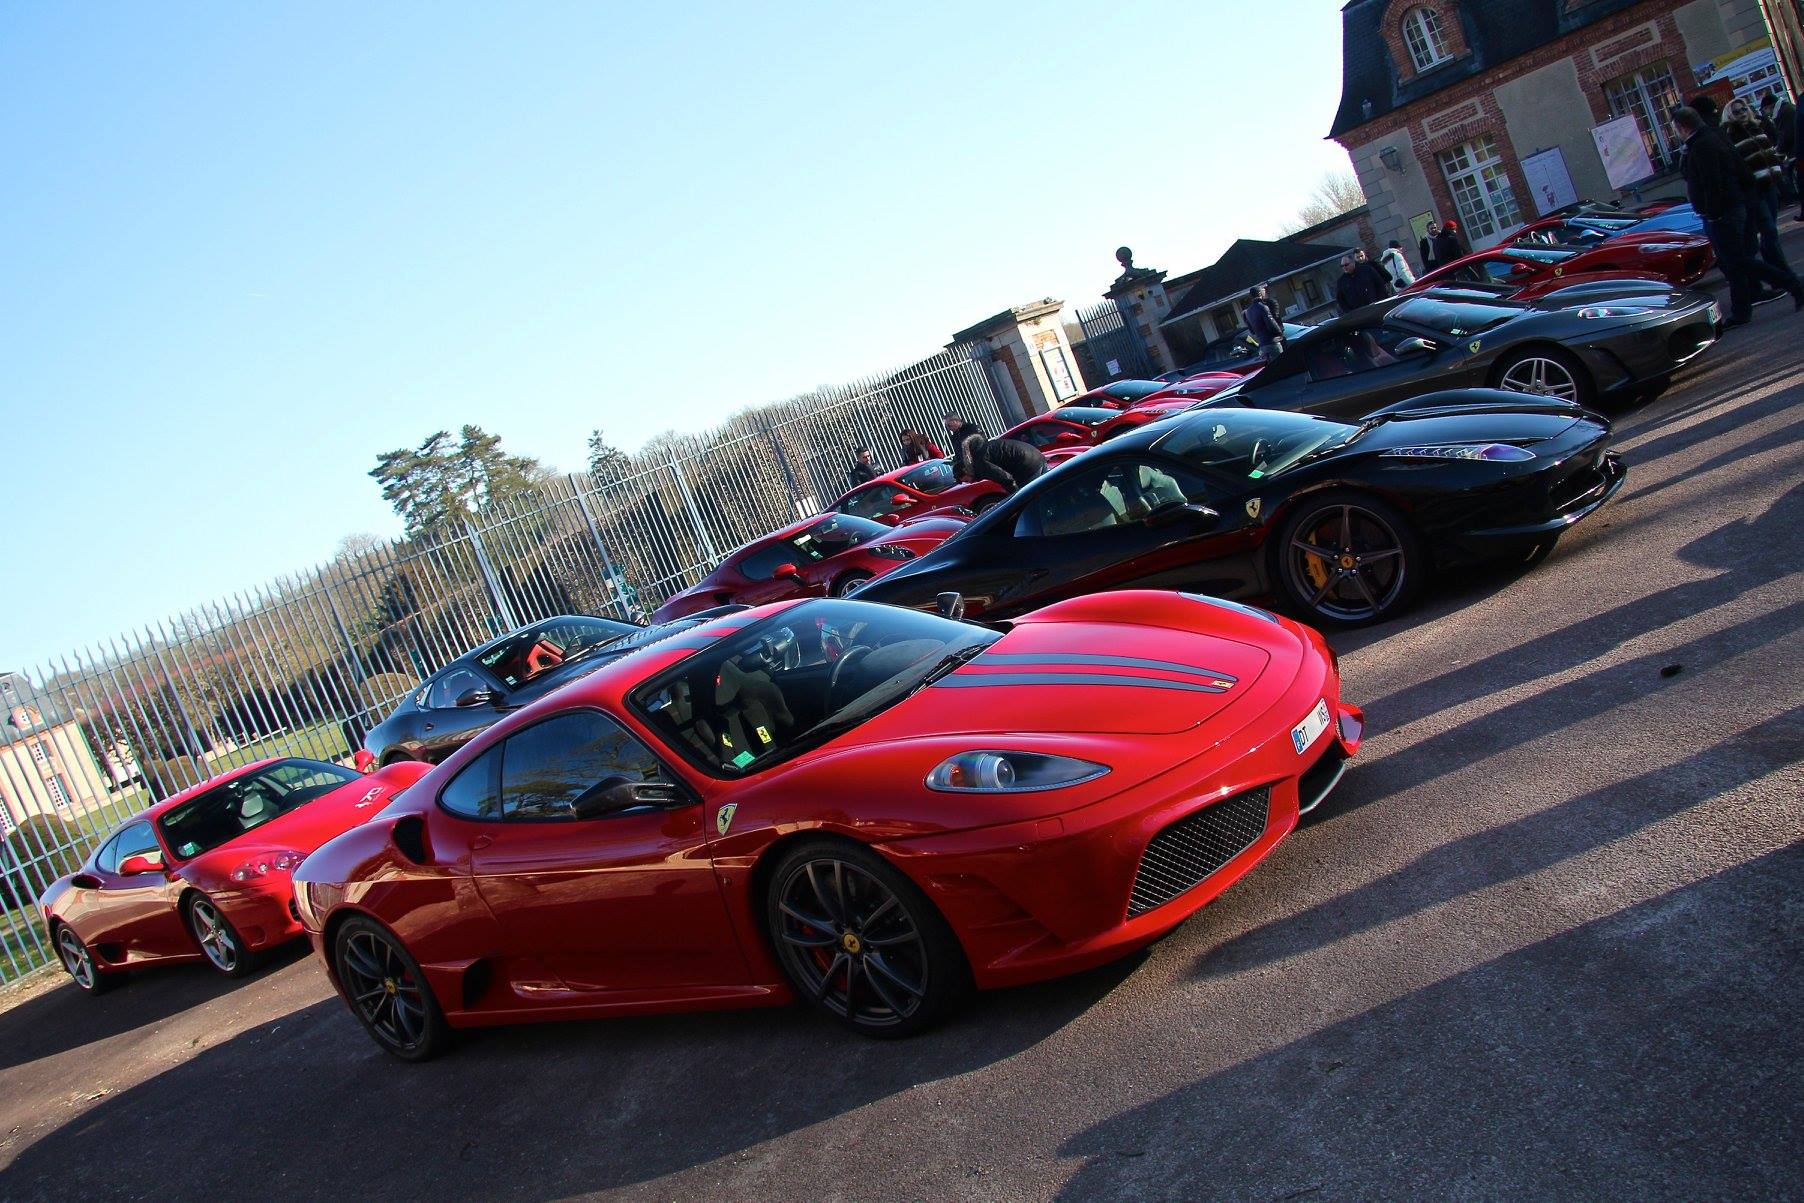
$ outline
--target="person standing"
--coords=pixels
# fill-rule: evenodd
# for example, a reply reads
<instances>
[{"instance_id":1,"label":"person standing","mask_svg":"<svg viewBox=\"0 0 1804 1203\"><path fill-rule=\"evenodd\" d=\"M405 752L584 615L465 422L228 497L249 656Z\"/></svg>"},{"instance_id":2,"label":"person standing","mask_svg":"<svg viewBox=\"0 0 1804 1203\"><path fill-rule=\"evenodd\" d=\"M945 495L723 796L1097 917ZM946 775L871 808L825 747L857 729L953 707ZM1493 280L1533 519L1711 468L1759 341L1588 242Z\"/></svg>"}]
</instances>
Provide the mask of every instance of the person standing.
<instances>
[{"instance_id":1,"label":"person standing","mask_svg":"<svg viewBox=\"0 0 1804 1203\"><path fill-rule=\"evenodd\" d=\"M1766 282L1792 293L1795 309L1804 309L1804 283L1793 273L1754 258L1749 249L1751 172L1732 144L1694 108L1680 105L1671 111L1671 121L1684 142L1681 170L1692 206L1704 220L1706 232L1729 287L1731 313L1726 325L1735 327L1750 322L1756 282Z\"/></svg>"},{"instance_id":2,"label":"person standing","mask_svg":"<svg viewBox=\"0 0 1804 1203\"><path fill-rule=\"evenodd\" d=\"M1270 363L1284 350L1284 328L1274 305L1268 298L1266 285L1262 282L1249 291L1245 317L1248 330L1257 345L1260 362Z\"/></svg>"},{"instance_id":3,"label":"person standing","mask_svg":"<svg viewBox=\"0 0 1804 1203\"><path fill-rule=\"evenodd\" d=\"M1407 260L1400 241L1392 240L1380 255L1379 264L1389 278L1395 290L1399 293L1415 283L1415 276Z\"/></svg>"},{"instance_id":4,"label":"person standing","mask_svg":"<svg viewBox=\"0 0 1804 1203\"><path fill-rule=\"evenodd\" d=\"M1746 100L1738 98L1727 107L1721 129L1745 164L1753 181L1749 193L1750 230L1760 258L1771 265L1788 273L1791 269L1780 247L1777 221L1781 195L1781 178L1785 171L1782 159Z\"/></svg>"},{"instance_id":5,"label":"person standing","mask_svg":"<svg viewBox=\"0 0 1804 1203\"><path fill-rule=\"evenodd\" d=\"M1374 303L1381 298L1368 274L1361 270L1361 266L1353 254L1349 253L1342 256L1340 262L1341 274L1336 283L1335 293L1338 310L1344 315Z\"/></svg>"},{"instance_id":6,"label":"person standing","mask_svg":"<svg viewBox=\"0 0 1804 1203\"><path fill-rule=\"evenodd\" d=\"M1762 103L1761 116L1764 128L1784 163L1784 168L1780 177L1782 202L1789 203L1800 199L1796 169L1797 142L1796 135L1796 105L1784 93L1774 92L1767 95Z\"/></svg>"},{"instance_id":7,"label":"person standing","mask_svg":"<svg viewBox=\"0 0 1804 1203\"><path fill-rule=\"evenodd\" d=\"M900 436L902 461L905 466L917 464L932 460L944 458L944 453L937 444L932 442L919 432L912 430L902 430Z\"/></svg>"},{"instance_id":8,"label":"person standing","mask_svg":"<svg viewBox=\"0 0 1804 1203\"><path fill-rule=\"evenodd\" d=\"M1428 223L1424 236L1420 239L1418 248L1420 260L1423 264L1423 274L1429 274L1441 265L1436 252L1436 242L1442 230L1438 222L1432 220Z\"/></svg>"},{"instance_id":9,"label":"person standing","mask_svg":"<svg viewBox=\"0 0 1804 1203\"><path fill-rule=\"evenodd\" d=\"M867 445L857 448L855 455L855 463L848 473L851 483L854 487L875 479L878 474L878 470L874 463L872 450Z\"/></svg>"},{"instance_id":10,"label":"person standing","mask_svg":"<svg viewBox=\"0 0 1804 1203\"><path fill-rule=\"evenodd\" d=\"M1435 252L1438 265L1443 267L1468 254L1469 250L1460 235L1456 221L1449 220L1441 229L1435 240Z\"/></svg>"},{"instance_id":11,"label":"person standing","mask_svg":"<svg viewBox=\"0 0 1804 1203\"><path fill-rule=\"evenodd\" d=\"M958 415L950 413L944 416L944 427L950 439L951 457L955 476L958 480L967 481L978 479L977 466L982 457L983 444L987 441L982 430Z\"/></svg>"}]
</instances>

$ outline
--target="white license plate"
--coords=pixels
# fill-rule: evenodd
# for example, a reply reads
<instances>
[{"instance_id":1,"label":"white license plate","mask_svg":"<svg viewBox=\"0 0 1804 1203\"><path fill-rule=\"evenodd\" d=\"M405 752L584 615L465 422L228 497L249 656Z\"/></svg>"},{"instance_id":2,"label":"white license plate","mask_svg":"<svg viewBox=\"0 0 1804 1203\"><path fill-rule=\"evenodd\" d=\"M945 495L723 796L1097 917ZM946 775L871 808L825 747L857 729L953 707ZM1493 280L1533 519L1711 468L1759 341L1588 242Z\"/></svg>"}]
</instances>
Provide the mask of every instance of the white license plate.
<instances>
[{"instance_id":1,"label":"white license plate","mask_svg":"<svg viewBox=\"0 0 1804 1203\"><path fill-rule=\"evenodd\" d=\"M1318 739L1327 728L1330 720L1328 707L1324 698L1302 722L1293 728L1291 734L1296 753L1302 754Z\"/></svg>"}]
</instances>

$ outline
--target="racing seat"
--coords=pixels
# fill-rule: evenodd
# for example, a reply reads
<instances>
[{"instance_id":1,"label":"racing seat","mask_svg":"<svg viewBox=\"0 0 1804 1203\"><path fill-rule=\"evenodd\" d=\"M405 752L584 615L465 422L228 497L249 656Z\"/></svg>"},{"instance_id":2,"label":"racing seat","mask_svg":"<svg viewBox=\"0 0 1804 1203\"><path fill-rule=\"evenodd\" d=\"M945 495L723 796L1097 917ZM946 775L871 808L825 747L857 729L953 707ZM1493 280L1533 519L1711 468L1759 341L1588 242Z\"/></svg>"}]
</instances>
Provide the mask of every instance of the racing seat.
<instances>
[{"instance_id":1,"label":"racing seat","mask_svg":"<svg viewBox=\"0 0 1804 1203\"><path fill-rule=\"evenodd\" d=\"M564 657L562 649L548 639L540 638L528 651L525 658L526 676L530 678L562 663Z\"/></svg>"},{"instance_id":2,"label":"racing seat","mask_svg":"<svg viewBox=\"0 0 1804 1203\"><path fill-rule=\"evenodd\" d=\"M780 735L794 727L794 719L782 692L765 672L746 672L728 660L722 664L715 690L716 718L716 745L713 754L725 763L733 763L735 757L747 752L757 757L776 744Z\"/></svg>"}]
</instances>

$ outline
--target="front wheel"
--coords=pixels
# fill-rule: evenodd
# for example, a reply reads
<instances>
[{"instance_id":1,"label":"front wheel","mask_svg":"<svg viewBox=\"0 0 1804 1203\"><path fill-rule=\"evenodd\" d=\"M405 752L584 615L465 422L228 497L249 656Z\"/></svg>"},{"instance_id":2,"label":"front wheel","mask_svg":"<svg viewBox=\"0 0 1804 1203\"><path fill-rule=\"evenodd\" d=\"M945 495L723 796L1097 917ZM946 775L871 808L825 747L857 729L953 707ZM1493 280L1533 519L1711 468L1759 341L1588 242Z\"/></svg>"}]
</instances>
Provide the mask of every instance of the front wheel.
<instances>
[{"instance_id":1,"label":"front wheel","mask_svg":"<svg viewBox=\"0 0 1804 1203\"><path fill-rule=\"evenodd\" d=\"M766 897L766 926L785 974L798 996L862 1035L884 1037L908 1036L935 1024L969 989L969 971L957 939L935 907L907 877L877 855L855 844L823 840L798 845L783 856L770 876Z\"/></svg>"},{"instance_id":2,"label":"front wheel","mask_svg":"<svg viewBox=\"0 0 1804 1203\"><path fill-rule=\"evenodd\" d=\"M75 985L85 994L91 996L106 992L116 983L116 977L101 971L91 952L72 928L61 926L57 930L55 943L59 959Z\"/></svg>"},{"instance_id":3,"label":"front wheel","mask_svg":"<svg viewBox=\"0 0 1804 1203\"><path fill-rule=\"evenodd\" d=\"M861 572L849 572L833 583L830 592L832 597L843 597L853 592L856 588L873 579L872 574Z\"/></svg>"},{"instance_id":4,"label":"front wheel","mask_svg":"<svg viewBox=\"0 0 1804 1203\"><path fill-rule=\"evenodd\" d=\"M1549 397L1572 402L1589 407L1593 404L1595 389L1589 373L1582 365L1566 352L1551 348L1533 348L1513 353L1498 366L1497 387L1504 390Z\"/></svg>"},{"instance_id":5,"label":"front wheel","mask_svg":"<svg viewBox=\"0 0 1804 1203\"><path fill-rule=\"evenodd\" d=\"M374 921L353 917L337 930L333 943L333 962L346 999L362 1025L384 1051L404 1061L421 1062L436 1056L450 1043L450 1029L416 961L394 935Z\"/></svg>"},{"instance_id":6,"label":"front wheel","mask_svg":"<svg viewBox=\"0 0 1804 1203\"><path fill-rule=\"evenodd\" d=\"M212 968L228 978L242 978L255 968L255 958L233 926L214 901L204 895L190 895L185 910L187 924L201 951Z\"/></svg>"},{"instance_id":7,"label":"front wheel","mask_svg":"<svg viewBox=\"0 0 1804 1203\"><path fill-rule=\"evenodd\" d=\"M1425 582L1428 565L1422 542L1398 510L1376 498L1354 493L1334 493L1304 500L1279 529L1275 554L1278 584L1299 615L1318 625L1347 626L1377 622L1407 608Z\"/></svg>"}]
</instances>

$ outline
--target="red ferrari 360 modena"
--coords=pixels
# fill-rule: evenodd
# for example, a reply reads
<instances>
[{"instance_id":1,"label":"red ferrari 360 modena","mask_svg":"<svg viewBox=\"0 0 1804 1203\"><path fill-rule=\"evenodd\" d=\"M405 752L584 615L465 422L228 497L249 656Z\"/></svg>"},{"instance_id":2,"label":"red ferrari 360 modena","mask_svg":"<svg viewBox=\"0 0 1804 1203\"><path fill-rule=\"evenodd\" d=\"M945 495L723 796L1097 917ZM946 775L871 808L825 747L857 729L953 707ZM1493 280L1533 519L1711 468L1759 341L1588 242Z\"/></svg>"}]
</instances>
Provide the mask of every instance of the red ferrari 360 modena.
<instances>
[{"instance_id":1,"label":"red ferrari 360 modena","mask_svg":"<svg viewBox=\"0 0 1804 1203\"><path fill-rule=\"evenodd\" d=\"M381 1048L410 1061L434 1055L455 1028L538 1020L776 1004L798 996L864 1034L903 1035L927 1027L972 987L999 987L1067 974L1117 958L1164 935L1257 864L1338 781L1363 732L1360 710L1342 701L1334 656L1315 631L1250 607L1174 592L1125 591L1067 600L997 627L850 599L818 599L733 613L633 653L495 725L437 768L382 814L310 855L296 874L298 910L338 991Z\"/></svg>"},{"instance_id":2,"label":"red ferrari 360 modena","mask_svg":"<svg viewBox=\"0 0 1804 1203\"><path fill-rule=\"evenodd\" d=\"M957 516L966 512L981 512L1001 499L1005 492L1000 485L990 481L959 482L949 460L937 459L884 473L840 497L829 509L876 521L903 520L930 517Z\"/></svg>"},{"instance_id":3,"label":"red ferrari 360 modena","mask_svg":"<svg viewBox=\"0 0 1804 1203\"><path fill-rule=\"evenodd\" d=\"M1520 244L1506 245L1468 255L1418 278L1405 292L1411 295L1441 285L1455 285L1468 282L1512 285L1518 288L1539 285L1545 292L1574 282L1574 277L1610 279L1615 272L1664 281L1674 288L1690 287L1714 265L1714 257L1707 239L1679 232L1614 237L1588 248Z\"/></svg>"},{"instance_id":4,"label":"red ferrari 360 modena","mask_svg":"<svg viewBox=\"0 0 1804 1203\"><path fill-rule=\"evenodd\" d=\"M1044 414L1037 415L1005 431L1001 437L1026 442L1045 453L1060 449L1084 450L1096 444L1098 428L1117 416L1122 411L1112 408L1067 405Z\"/></svg>"},{"instance_id":5,"label":"red ferrari 360 modena","mask_svg":"<svg viewBox=\"0 0 1804 1203\"><path fill-rule=\"evenodd\" d=\"M302 934L292 906L291 871L316 847L376 814L427 771L426 764L402 763L365 775L332 763L289 758L257 762L188 789L132 817L112 833L77 871L53 882L39 902L51 943L75 984L90 995L111 987L125 972L149 965L203 960L230 978L254 968L257 953Z\"/></svg>"},{"instance_id":6,"label":"red ferrari 360 modena","mask_svg":"<svg viewBox=\"0 0 1804 1203\"><path fill-rule=\"evenodd\" d=\"M730 603L752 605L811 596L839 596L909 560L932 550L966 524L963 518L941 517L911 521L895 527L848 514L831 513L794 524L739 548L697 584L668 598L653 615L654 625Z\"/></svg>"}]
</instances>

